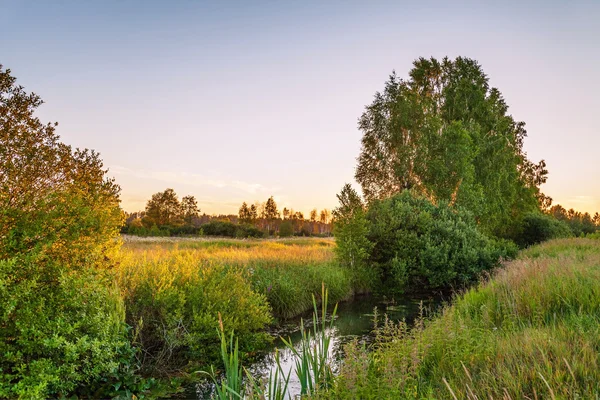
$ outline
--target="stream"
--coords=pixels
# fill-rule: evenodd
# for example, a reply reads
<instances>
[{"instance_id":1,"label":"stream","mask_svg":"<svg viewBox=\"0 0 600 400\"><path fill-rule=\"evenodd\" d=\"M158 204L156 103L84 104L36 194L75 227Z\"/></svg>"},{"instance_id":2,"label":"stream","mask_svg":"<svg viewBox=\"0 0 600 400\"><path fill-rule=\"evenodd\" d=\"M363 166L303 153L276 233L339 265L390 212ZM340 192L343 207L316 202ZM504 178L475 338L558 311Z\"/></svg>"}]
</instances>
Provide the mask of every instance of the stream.
<instances>
[{"instance_id":1,"label":"stream","mask_svg":"<svg viewBox=\"0 0 600 400\"><path fill-rule=\"evenodd\" d=\"M373 339L372 331L373 327L374 309L377 308L378 318L381 324L385 313L390 320L397 322L405 319L409 326L420 313L420 305L422 301L426 315L441 304L441 298L421 298L403 299L392 303L373 296L365 295L355 297L351 300L339 303L333 328L327 332L332 336L331 357L334 361L334 372L339 362L343 357L343 345L355 339L368 345ZM294 358L292 352L285 346L279 337L290 338L295 345L301 342L300 317L283 322L273 333L276 339L265 354L248 367L249 371L256 377L264 376L268 378L270 372L276 370L275 351L279 351L280 363L285 374L291 371L288 388L288 392L293 398L300 393L300 384L294 372ZM189 384L180 398L204 400L211 398L214 388L211 382ZM306 328L312 329L312 313L309 312L302 316ZM334 308L330 308L329 315Z\"/></svg>"}]
</instances>

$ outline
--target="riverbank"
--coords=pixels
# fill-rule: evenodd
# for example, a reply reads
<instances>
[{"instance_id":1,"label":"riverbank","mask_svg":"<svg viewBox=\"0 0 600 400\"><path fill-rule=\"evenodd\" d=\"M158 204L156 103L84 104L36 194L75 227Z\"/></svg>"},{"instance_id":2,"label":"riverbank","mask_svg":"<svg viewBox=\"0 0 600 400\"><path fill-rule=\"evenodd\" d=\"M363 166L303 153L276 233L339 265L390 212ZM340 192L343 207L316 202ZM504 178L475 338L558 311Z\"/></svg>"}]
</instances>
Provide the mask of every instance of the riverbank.
<instances>
[{"instance_id":1,"label":"riverbank","mask_svg":"<svg viewBox=\"0 0 600 400\"><path fill-rule=\"evenodd\" d=\"M417 321L413 329L408 329L405 324L389 324L379 327L377 341L371 352L357 344L347 346L345 360L332 390L322 396L330 399L454 398L459 399L496 398L596 398L600 393L599 351L600 347L600 241L589 239L565 239L551 241L522 251L518 259L509 263L489 280L459 296L434 319Z\"/></svg>"}]
</instances>

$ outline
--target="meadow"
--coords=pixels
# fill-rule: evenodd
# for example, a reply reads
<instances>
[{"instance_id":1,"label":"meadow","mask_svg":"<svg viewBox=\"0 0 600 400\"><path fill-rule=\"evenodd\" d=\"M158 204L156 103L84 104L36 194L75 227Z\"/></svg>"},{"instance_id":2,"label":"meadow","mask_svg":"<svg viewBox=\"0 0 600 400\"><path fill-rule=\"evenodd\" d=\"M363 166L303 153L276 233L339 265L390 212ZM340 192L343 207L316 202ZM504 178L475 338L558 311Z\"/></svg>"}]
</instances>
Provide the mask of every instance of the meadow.
<instances>
[{"instance_id":1,"label":"meadow","mask_svg":"<svg viewBox=\"0 0 600 400\"><path fill-rule=\"evenodd\" d=\"M313 308L312 295L320 293L322 284L328 288L330 301L337 302L353 295L350 271L339 266L334 260L334 241L329 239L302 239L268 240L145 238L126 237L116 268L116 276L125 304L127 323L132 327L134 342L139 349L139 362L147 372L170 374L187 366L207 363L217 358L219 349L216 331L220 317L227 331L236 331L243 351L251 354L262 349L271 338L265 331L280 319L291 318Z\"/></svg>"},{"instance_id":2,"label":"meadow","mask_svg":"<svg viewBox=\"0 0 600 400\"><path fill-rule=\"evenodd\" d=\"M418 321L411 330L403 323L382 322L376 330L377 340L371 352L355 343L346 347L346 357L334 387L325 397L339 399L446 398L475 400L486 398L523 399L598 398L600 377L600 240L578 238L554 240L523 250L517 259L509 263L479 285L459 295L433 319Z\"/></svg>"}]
</instances>

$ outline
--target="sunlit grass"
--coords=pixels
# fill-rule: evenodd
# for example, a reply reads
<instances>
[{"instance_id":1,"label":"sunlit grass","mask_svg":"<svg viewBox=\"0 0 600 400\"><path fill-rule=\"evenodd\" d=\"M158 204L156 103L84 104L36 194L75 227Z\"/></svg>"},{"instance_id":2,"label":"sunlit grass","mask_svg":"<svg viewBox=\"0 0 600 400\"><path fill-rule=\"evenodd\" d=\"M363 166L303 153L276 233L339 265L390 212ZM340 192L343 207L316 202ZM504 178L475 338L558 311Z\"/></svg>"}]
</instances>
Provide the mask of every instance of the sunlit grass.
<instances>
[{"instance_id":1,"label":"sunlit grass","mask_svg":"<svg viewBox=\"0 0 600 400\"><path fill-rule=\"evenodd\" d=\"M355 345L351 346L335 391L329 394L336 398L444 398L473 399L598 398L600 392L600 242L587 239L565 239L545 243L522 252L521 257L500 270L488 281L458 297L433 320L419 322L414 329L408 329L405 324L387 325L380 329L380 339L373 353L368 354Z\"/></svg>"},{"instance_id":2,"label":"sunlit grass","mask_svg":"<svg viewBox=\"0 0 600 400\"><path fill-rule=\"evenodd\" d=\"M143 282L151 279L158 287L174 284L180 285L189 284L199 273L216 265L240 271L251 284L253 290L266 296L276 317L292 317L312 308L312 294L319 295L322 282L328 286L332 301L339 301L351 294L350 279L349 273L335 263L333 249L335 242L328 239L247 240L183 240L173 241L167 240L126 241L118 271L119 283L127 298L127 293Z\"/></svg>"},{"instance_id":3,"label":"sunlit grass","mask_svg":"<svg viewBox=\"0 0 600 400\"><path fill-rule=\"evenodd\" d=\"M126 240L115 270L115 274L126 305L128 324L132 326L142 365L152 369L159 368L166 373L183 368L189 362L200 364L212 361L218 357L218 345L213 334L218 322L218 313L222 314L226 334L234 330L240 341L240 349L247 353L262 349L268 337L266 330L275 318L290 318L311 309L313 294L319 300L323 282L329 289L330 299L336 302L352 295L350 272L340 267L334 260L334 241L326 239L254 240L221 239L217 240L167 240Z\"/></svg>"}]
</instances>

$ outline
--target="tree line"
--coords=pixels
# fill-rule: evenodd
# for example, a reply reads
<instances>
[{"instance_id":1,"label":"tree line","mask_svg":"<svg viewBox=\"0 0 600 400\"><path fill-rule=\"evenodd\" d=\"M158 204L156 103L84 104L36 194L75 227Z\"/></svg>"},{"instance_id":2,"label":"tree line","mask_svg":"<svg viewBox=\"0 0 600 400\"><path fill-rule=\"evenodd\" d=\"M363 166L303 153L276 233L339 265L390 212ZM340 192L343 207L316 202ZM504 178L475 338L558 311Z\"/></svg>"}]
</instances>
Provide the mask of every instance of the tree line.
<instances>
[{"instance_id":1,"label":"tree line","mask_svg":"<svg viewBox=\"0 0 600 400\"><path fill-rule=\"evenodd\" d=\"M331 235L332 214L327 208L320 211L314 208L306 218L303 213L286 208L280 212L277 204L272 195L264 202L257 202L250 204L243 202L239 209L238 214L229 214L213 215L201 214L195 196L184 196L181 201L173 189L169 188L164 191L153 194L147 203L144 211L126 213L125 222L121 230L122 233L145 236L204 235L239 237L252 237L275 236L285 237L294 236L326 236Z\"/></svg>"}]
</instances>

